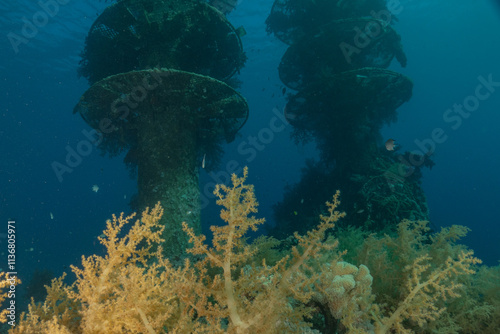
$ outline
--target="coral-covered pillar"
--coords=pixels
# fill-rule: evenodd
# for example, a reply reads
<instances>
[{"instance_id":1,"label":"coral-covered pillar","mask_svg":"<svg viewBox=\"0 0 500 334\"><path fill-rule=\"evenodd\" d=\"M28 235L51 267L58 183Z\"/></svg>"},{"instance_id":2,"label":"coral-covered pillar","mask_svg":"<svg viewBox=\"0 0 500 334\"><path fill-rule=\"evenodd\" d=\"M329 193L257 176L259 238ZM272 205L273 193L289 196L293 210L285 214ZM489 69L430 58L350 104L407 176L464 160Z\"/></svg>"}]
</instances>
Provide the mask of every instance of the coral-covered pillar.
<instances>
[{"instance_id":1,"label":"coral-covered pillar","mask_svg":"<svg viewBox=\"0 0 500 334\"><path fill-rule=\"evenodd\" d=\"M147 119L139 126L138 145L141 149L137 163L138 167L138 200L141 208L152 206L159 201L164 209L164 214L161 222L165 227L162 237L166 240L163 244L164 252L173 262L180 255L184 253L188 245L187 235L182 230L181 225L184 221L198 233L201 233L200 220L200 208L198 178L198 166L196 166L196 133L194 128L185 123L181 116L186 114L180 111L173 113L167 129L165 123L151 121Z\"/></svg>"}]
</instances>

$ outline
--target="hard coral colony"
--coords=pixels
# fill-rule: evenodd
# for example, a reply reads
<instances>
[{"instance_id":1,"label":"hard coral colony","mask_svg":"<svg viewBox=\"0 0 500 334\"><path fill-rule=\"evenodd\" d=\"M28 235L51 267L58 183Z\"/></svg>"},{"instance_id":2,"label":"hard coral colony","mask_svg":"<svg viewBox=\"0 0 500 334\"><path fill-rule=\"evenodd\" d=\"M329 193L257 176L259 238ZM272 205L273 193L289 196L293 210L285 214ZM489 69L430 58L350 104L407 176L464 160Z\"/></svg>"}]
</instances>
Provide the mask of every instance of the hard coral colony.
<instances>
[{"instance_id":1,"label":"hard coral colony","mask_svg":"<svg viewBox=\"0 0 500 334\"><path fill-rule=\"evenodd\" d=\"M292 240L279 241L269 237L261 237L248 244L246 237L248 230L255 231L265 220L254 217L258 205L252 185L245 184L248 173L246 167L242 177L232 176L232 186L218 185L215 190L224 226L212 226L213 247L207 246L204 235L198 235L186 224L182 227L193 245L186 250L191 255L181 266L175 267L162 255L161 242L163 209L158 205L143 212L140 219L122 214L109 220L101 242L107 250L107 256L82 256L82 267L71 266L77 280L70 286L63 283L64 276L53 280L44 304L32 302L27 313L23 314L20 323L8 333L308 333L493 333L498 329L499 309L498 299L487 297L486 292L497 295L500 270L483 268L474 276L479 259L455 241L466 234L466 228L455 226L429 235L426 222L402 221L398 227L397 235L379 238L373 235L368 236L352 250L346 251L342 247L358 239L362 232L351 230L335 232L337 239L331 235L334 224L345 215L338 211L339 192L327 203L328 213L321 215L317 227L303 235L295 234ZM133 225L126 233L122 232L127 224Z\"/></svg>"}]
</instances>

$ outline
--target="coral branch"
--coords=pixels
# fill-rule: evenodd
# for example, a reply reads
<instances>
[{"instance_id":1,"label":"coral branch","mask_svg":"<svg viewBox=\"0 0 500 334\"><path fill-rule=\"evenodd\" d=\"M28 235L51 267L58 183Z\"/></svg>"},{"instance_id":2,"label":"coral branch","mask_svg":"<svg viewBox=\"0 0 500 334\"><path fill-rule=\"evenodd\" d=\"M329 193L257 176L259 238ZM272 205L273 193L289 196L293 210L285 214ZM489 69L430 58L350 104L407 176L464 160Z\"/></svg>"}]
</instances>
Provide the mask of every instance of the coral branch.
<instances>
[{"instance_id":1,"label":"coral branch","mask_svg":"<svg viewBox=\"0 0 500 334\"><path fill-rule=\"evenodd\" d=\"M460 296L459 289L463 286L454 281L456 276L473 274L475 271L470 268L482 261L472 256L473 252L462 252L457 260L450 259L449 257L443 267L434 270L426 275L430 267L429 261L432 259L428 256L422 256L417 258L411 267L405 269L411 272L410 278L407 282L407 289L409 293L394 312L389 316L377 321L375 333L379 334L388 332L393 329L398 333L407 333L402 322L408 318L415 322L421 327L427 323L435 320L446 310L436 306L439 300L447 300L448 297L455 298Z\"/></svg>"},{"instance_id":2,"label":"coral branch","mask_svg":"<svg viewBox=\"0 0 500 334\"><path fill-rule=\"evenodd\" d=\"M160 220L164 211L159 206L143 212L140 220L136 220L126 234L124 230L136 217L120 215L107 222L104 238L98 238L107 250L106 256L82 257L81 267L71 266L78 279L70 287L63 283L64 276L53 280L44 304L32 303L16 328L10 330L11 334L31 333L52 334L191 333L266 334L289 333L376 333L411 333L416 329L427 332L456 332L459 325L450 320L450 325L437 325L452 300L457 298L468 285L479 259L453 242L466 233L465 228L451 227L429 237L426 222L401 221L395 238L387 235L379 239L371 234L358 246L358 257L363 261L355 265L345 261L346 252L338 250L339 240L326 235L345 214L336 210L339 204L339 192L327 203L328 213L320 216L318 226L304 235L296 234L283 242L263 237L252 243L247 242L245 233L256 228L265 221L255 217L258 205L252 186L245 184L249 171L245 168L242 177L232 176L232 185L218 185L214 191L221 209L222 226L212 226L213 246L208 246L204 235L199 235L185 222L183 228L192 244L183 265L175 266L162 256ZM483 323L495 315L495 302L488 299L475 309L488 311L477 324L489 334L499 327L492 323ZM490 282L484 290L495 296L498 286ZM498 272L482 271L482 277L498 277ZM371 288L381 289L378 302ZM395 276L389 283L379 284L390 276ZM5 282L0 280L0 288L5 288ZM482 333L468 329L468 333ZM0 300L6 296L0 293Z\"/></svg>"}]
</instances>

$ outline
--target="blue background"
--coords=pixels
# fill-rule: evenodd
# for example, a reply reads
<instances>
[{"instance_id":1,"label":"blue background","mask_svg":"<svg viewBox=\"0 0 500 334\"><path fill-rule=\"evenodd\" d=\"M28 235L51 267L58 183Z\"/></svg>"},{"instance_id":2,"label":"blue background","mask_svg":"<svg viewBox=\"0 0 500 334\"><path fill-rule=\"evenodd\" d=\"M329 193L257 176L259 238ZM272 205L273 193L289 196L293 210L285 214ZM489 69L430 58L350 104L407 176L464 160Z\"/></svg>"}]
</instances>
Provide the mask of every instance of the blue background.
<instances>
[{"instance_id":1,"label":"blue background","mask_svg":"<svg viewBox=\"0 0 500 334\"><path fill-rule=\"evenodd\" d=\"M22 35L23 17L29 20L41 9L36 1L0 1L0 268L5 269L5 238L7 219L17 220L17 263L21 278L28 275L36 268L48 268L58 274L68 270L68 264L80 264L80 256L103 252L96 238L100 235L112 213L129 212L128 202L136 190L136 180L130 178L120 156L112 159L100 156L96 146L60 183L52 168L53 161L64 163L68 146L74 149L86 139L82 132L90 129L79 115L72 115L73 108L88 87L86 80L77 77L76 71L88 29L107 4L96 0L69 0L25 43L19 44L17 54L7 36ZM428 201L432 222L437 226L466 225L472 230L465 241L488 265L497 265L500 258L500 135L500 86L454 131L442 118L445 111L475 92L479 77L491 75L494 81L500 82L500 12L493 1L400 1L395 29L400 33L409 64L403 69L395 61L390 68L409 76L414 82L413 98L398 109L399 121L382 130L385 138L395 138L404 150L417 150L416 140L428 139L433 129L442 128L448 137L445 142L436 146L434 169L424 171L423 185ZM250 104L250 118L235 141L225 147L226 153L218 171L211 175L200 170L200 184L202 195L211 202L201 211L205 226L219 223L218 209L208 191L218 177L225 175L228 161L240 167L248 165L250 172L249 182L254 184L260 204L259 217L266 217L272 225L272 205L282 199L284 185L296 183L306 159L317 156L314 145L296 146L290 139L290 126L274 119L284 108L283 84L278 79L277 66L287 46L265 31L265 20L272 6L271 0L242 0L228 18L235 27L244 26L247 33L242 39L248 60L239 77L242 82L240 90ZM266 141L251 153L250 137L256 137ZM276 121L281 131L269 131L271 123ZM92 185L99 185L99 192L92 192Z\"/></svg>"}]
</instances>

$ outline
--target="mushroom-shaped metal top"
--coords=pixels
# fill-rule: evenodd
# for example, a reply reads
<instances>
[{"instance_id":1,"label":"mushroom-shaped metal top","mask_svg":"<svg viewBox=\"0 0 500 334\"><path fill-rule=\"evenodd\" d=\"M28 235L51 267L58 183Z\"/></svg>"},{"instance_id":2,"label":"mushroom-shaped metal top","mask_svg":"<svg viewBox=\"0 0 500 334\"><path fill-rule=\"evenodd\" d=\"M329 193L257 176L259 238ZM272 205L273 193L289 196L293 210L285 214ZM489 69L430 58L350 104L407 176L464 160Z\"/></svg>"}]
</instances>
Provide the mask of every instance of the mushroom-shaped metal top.
<instances>
[{"instance_id":1,"label":"mushroom-shaped metal top","mask_svg":"<svg viewBox=\"0 0 500 334\"><path fill-rule=\"evenodd\" d=\"M197 151L206 149L208 154L209 147L222 139L231 140L248 118L248 106L246 100L237 92L226 84L213 78L182 71L161 69L134 71L111 76L96 83L85 92L74 111L80 113L87 123L102 134L101 148L113 155L127 149L134 150L134 160L138 167L138 203L140 207L151 206L160 201L165 209L164 223L167 227L164 232L165 248L168 255L175 256L183 253L187 245L187 240L180 224L185 221L197 230L200 230L200 212L197 157Z\"/></svg>"},{"instance_id":2,"label":"mushroom-shaped metal top","mask_svg":"<svg viewBox=\"0 0 500 334\"><path fill-rule=\"evenodd\" d=\"M170 136L175 141L177 132L189 131L200 132L204 138L219 139L223 136L229 143L246 121L248 114L248 107L245 99L236 91L226 84L213 78L183 71L167 69L154 69L150 70L132 71L107 77L92 86L83 94L73 113L80 113L87 123L95 129L99 129L104 135L102 144L110 155L114 155L137 144L138 137L144 130L144 124L149 124L151 119L159 122L166 132L163 136ZM175 128L176 124L182 122L182 128Z\"/></svg>"},{"instance_id":3,"label":"mushroom-shaped metal top","mask_svg":"<svg viewBox=\"0 0 500 334\"><path fill-rule=\"evenodd\" d=\"M406 66L406 57L402 49L399 34L389 25L384 21L372 18L355 18L349 19L335 20L322 27L322 31L314 36L300 40L290 46L282 58L279 67L279 73L281 81L290 88L297 90L302 90L308 85L324 77L329 77L334 74L364 67L378 67L387 68L395 56L402 66Z\"/></svg>"},{"instance_id":4,"label":"mushroom-shaped metal top","mask_svg":"<svg viewBox=\"0 0 500 334\"><path fill-rule=\"evenodd\" d=\"M314 84L290 98L285 110L285 115L294 128L292 135L300 141L314 136L325 159L330 161L356 154L371 147L376 147L380 129L384 123L396 120L396 109L411 98L413 85L412 81L406 76L389 70L378 68L363 68L337 74Z\"/></svg>"},{"instance_id":5,"label":"mushroom-shaped metal top","mask_svg":"<svg viewBox=\"0 0 500 334\"><path fill-rule=\"evenodd\" d=\"M290 45L304 38L311 38L321 31L324 26L334 20L357 17L365 17L372 16L374 12L377 17L383 10L390 14L386 6L386 0L275 0L269 16L266 21L268 32L274 33L276 37L286 44Z\"/></svg>"},{"instance_id":6,"label":"mushroom-shaped metal top","mask_svg":"<svg viewBox=\"0 0 500 334\"><path fill-rule=\"evenodd\" d=\"M92 84L108 76L129 71L159 67L177 69L210 76L220 80L226 80L242 67L245 59L239 35L222 13L206 3L192 0L123 0L110 5L96 20L88 33L79 71Z\"/></svg>"},{"instance_id":7,"label":"mushroom-shaped metal top","mask_svg":"<svg viewBox=\"0 0 500 334\"><path fill-rule=\"evenodd\" d=\"M412 81L407 77L399 73L385 69L377 68L361 68L336 74L310 85L306 89L291 97L286 106L286 116L293 125L301 126L305 118L309 118L322 115L334 118L355 118L354 114L366 110L375 118L387 121L392 120L394 112L400 105L411 98L413 85Z\"/></svg>"}]
</instances>

